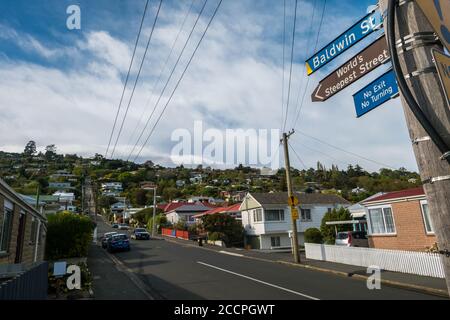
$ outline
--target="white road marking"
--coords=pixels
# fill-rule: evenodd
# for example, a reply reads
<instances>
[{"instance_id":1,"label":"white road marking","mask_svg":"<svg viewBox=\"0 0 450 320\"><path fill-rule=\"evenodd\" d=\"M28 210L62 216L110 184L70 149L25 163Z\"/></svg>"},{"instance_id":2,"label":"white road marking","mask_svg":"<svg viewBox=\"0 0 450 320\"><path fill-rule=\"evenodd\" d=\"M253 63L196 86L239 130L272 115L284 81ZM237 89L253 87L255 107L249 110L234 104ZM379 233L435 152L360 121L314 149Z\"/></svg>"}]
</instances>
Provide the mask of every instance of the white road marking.
<instances>
[{"instance_id":1,"label":"white road marking","mask_svg":"<svg viewBox=\"0 0 450 320\"><path fill-rule=\"evenodd\" d=\"M234 253L226 251L218 251L221 253L234 256L239 257L243 257L243 255L241 254Z\"/></svg>"},{"instance_id":2,"label":"white road marking","mask_svg":"<svg viewBox=\"0 0 450 320\"><path fill-rule=\"evenodd\" d=\"M205 263L198 261L197 262L197 263L208 267L222 271L228 273L244 278L263 284L272 287L291 293L297 295L313 300L321 300L318 298L314 297L295 291L276 285L257 279L244 275L228 270L218 267Z\"/></svg>"}]
</instances>

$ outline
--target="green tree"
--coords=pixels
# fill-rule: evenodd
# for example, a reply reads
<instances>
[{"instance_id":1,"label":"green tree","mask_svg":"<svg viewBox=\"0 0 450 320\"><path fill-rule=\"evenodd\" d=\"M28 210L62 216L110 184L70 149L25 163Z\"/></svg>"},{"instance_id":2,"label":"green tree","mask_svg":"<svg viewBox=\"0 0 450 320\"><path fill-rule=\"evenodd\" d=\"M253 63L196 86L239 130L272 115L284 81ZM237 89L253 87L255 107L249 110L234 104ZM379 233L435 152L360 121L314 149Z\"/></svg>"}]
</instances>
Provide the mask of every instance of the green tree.
<instances>
[{"instance_id":1,"label":"green tree","mask_svg":"<svg viewBox=\"0 0 450 320\"><path fill-rule=\"evenodd\" d=\"M57 150L55 145L53 144L46 146L45 150L46 150L45 154L45 158L50 161L55 160L55 159L57 155Z\"/></svg>"},{"instance_id":2,"label":"green tree","mask_svg":"<svg viewBox=\"0 0 450 320\"><path fill-rule=\"evenodd\" d=\"M170 226L170 224L167 219L167 218L164 214L160 213L155 216L155 224L157 227L157 232L158 234L161 233L161 228L168 227ZM147 229L151 231L153 227L153 217L150 217L147 222Z\"/></svg>"},{"instance_id":3,"label":"green tree","mask_svg":"<svg viewBox=\"0 0 450 320\"><path fill-rule=\"evenodd\" d=\"M350 212L342 207L338 209L334 209L330 212L327 212L324 216L322 220L320 229L323 239L326 244L335 244L336 230L339 232L344 231L348 231L352 230L352 225L344 224L346 225L326 225L326 222L337 221L348 221L352 219Z\"/></svg>"},{"instance_id":4,"label":"green tree","mask_svg":"<svg viewBox=\"0 0 450 320\"><path fill-rule=\"evenodd\" d=\"M110 196L100 196L97 201L98 205L100 208L109 209L111 205L117 202L117 201L114 197Z\"/></svg>"},{"instance_id":5,"label":"green tree","mask_svg":"<svg viewBox=\"0 0 450 320\"><path fill-rule=\"evenodd\" d=\"M35 141L32 141L32 140L28 142L25 147L24 150L23 154L28 157L30 157L36 154L36 145Z\"/></svg>"},{"instance_id":6,"label":"green tree","mask_svg":"<svg viewBox=\"0 0 450 320\"><path fill-rule=\"evenodd\" d=\"M135 191L134 196L135 204L137 204L139 206L145 206L147 203L147 199L146 194L147 196L147 191L142 189L139 189Z\"/></svg>"},{"instance_id":7,"label":"green tree","mask_svg":"<svg viewBox=\"0 0 450 320\"><path fill-rule=\"evenodd\" d=\"M228 215L224 214L215 214L213 215L207 215L202 217L202 223L203 229L209 233L220 233L226 236L222 240L228 245L242 245L244 236L244 230L241 223L234 218Z\"/></svg>"}]
</instances>

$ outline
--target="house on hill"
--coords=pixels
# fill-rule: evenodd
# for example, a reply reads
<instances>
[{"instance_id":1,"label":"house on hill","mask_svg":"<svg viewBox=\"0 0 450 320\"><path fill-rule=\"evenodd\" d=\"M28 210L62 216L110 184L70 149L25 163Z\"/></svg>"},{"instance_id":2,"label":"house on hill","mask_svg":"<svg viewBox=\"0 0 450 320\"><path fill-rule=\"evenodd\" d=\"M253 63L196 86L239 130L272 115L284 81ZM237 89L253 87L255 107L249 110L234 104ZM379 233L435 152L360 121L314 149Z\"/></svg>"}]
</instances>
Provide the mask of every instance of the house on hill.
<instances>
[{"instance_id":1,"label":"house on hill","mask_svg":"<svg viewBox=\"0 0 450 320\"><path fill-rule=\"evenodd\" d=\"M248 193L244 200L241 204L239 209L242 215L242 223L246 232L245 243L255 249L267 250L288 248L292 248L292 226L290 209L288 205L288 193L282 192L280 193ZM350 202L339 196L331 194L311 193L296 193L300 203L298 206L300 218L297 222L298 238L299 244L304 244L304 231L310 228L320 228L321 222L324 215L335 208L346 207L350 206Z\"/></svg>"}]
</instances>

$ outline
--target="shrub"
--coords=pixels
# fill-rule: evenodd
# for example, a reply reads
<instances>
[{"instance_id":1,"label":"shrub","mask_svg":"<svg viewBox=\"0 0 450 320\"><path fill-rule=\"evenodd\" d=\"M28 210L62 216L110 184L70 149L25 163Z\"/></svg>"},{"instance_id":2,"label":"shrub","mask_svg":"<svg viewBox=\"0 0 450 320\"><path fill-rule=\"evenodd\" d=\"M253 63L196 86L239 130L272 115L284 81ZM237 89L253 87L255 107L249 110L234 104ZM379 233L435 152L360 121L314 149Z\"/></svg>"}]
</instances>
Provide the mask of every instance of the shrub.
<instances>
[{"instance_id":1,"label":"shrub","mask_svg":"<svg viewBox=\"0 0 450 320\"><path fill-rule=\"evenodd\" d=\"M305 240L306 243L310 243L321 244L323 240L322 234L321 233L319 229L315 228L310 228L306 230L304 234Z\"/></svg>"},{"instance_id":2,"label":"shrub","mask_svg":"<svg viewBox=\"0 0 450 320\"><path fill-rule=\"evenodd\" d=\"M159 214L155 216L155 224L157 227L158 228L157 233L159 233L161 232L161 228L167 227L170 225L167 220L167 217L163 214ZM148 221L147 222L147 229L151 231L153 226L153 217L149 217Z\"/></svg>"},{"instance_id":3,"label":"shrub","mask_svg":"<svg viewBox=\"0 0 450 320\"><path fill-rule=\"evenodd\" d=\"M226 237L224 233L218 232L213 232L208 234L208 240L213 241L224 241L224 240Z\"/></svg>"},{"instance_id":4,"label":"shrub","mask_svg":"<svg viewBox=\"0 0 450 320\"><path fill-rule=\"evenodd\" d=\"M185 220L181 219L174 225L174 228L177 230L183 231L187 231L187 225Z\"/></svg>"},{"instance_id":5,"label":"shrub","mask_svg":"<svg viewBox=\"0 0 450 320\"><path fill-rule=\"evenodd\" d=\"M63 212L48 216L48 223L46 241L46 259L52 261L62 259L81 257L87 256L89 247L92 241L93 223L88 217L82 216L67 212Z\"/></svg>"},{"instance_id":6,"label":"shrub","mask_svg":"<svg viewBox=\"0 0 450 320\"><path fill-rule=\"evenodd\" d=\"M198 225L195 224L193 225L188 226L188 231L190 235L198 235L199 231L198 233Z\"/></svg>"},{"instance_id":7,"label":"shrub","mask_svg":"<svg viewBox=\"0 0 450 320\"><path fill-rule=\"evenodd\" d=\"M223 240L227 245L234 245L238 246L243 244L244 230L241 223L232 217L228 215L224 214L217 214L213 215L207 215L202 218L203 229L209 233L220 233L224 235L220 240Z\"/></svg>"}]
</instances>

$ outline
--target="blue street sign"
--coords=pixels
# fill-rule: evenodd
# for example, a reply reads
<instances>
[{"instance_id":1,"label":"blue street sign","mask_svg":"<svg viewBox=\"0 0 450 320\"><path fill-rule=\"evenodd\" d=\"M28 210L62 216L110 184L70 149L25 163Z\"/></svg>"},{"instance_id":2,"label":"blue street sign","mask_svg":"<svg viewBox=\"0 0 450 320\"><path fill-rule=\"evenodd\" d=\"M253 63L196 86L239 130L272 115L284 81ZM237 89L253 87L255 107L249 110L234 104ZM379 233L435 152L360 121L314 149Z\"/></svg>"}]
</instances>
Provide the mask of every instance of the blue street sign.
<instances>
[{"instance_id":1,"label":"blue street sign","mask_svg":"<svg viewBox=\"0 0 450 320\"><path fill-rule=\"evenodd\" d=\"M319 51L306 61L306 66L307 74L310 75L325 65L329 62L379 28L382 23L382 16L379 10L375 10L364 17L334 40Z\"/></svg>"},{"instance_id":2,"label":"blue street sign","mask_svg":"<svg viewBox=\"0 0 450 320\"><path fill-rule=\"evenodd\" d=\"M353 96L356 112L358 118L381 105L382 104L397 96L399 92L395 74L393 70L391 70L381 76L361 90L354 94Z\"/></svg>"}]
</instances>

